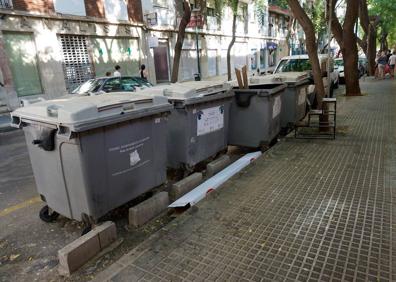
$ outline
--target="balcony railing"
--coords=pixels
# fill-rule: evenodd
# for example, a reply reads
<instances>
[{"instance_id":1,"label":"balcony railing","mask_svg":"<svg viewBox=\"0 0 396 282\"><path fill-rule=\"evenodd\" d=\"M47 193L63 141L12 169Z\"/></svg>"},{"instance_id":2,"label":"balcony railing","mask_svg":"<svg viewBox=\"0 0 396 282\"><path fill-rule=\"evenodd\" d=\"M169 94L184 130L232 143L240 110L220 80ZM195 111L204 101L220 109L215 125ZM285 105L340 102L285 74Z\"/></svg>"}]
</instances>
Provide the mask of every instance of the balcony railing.
<instances>
[{"instance_id":1,"label":"balcony railing","mask_svg":"<svg viewBox=\"0 0 396 282\"><path fill-rule=\"evenodd\" d=\"M10 0L0 0L0 8L5 9L12 9L12 1Z\"/></svg>"}]
</instances>

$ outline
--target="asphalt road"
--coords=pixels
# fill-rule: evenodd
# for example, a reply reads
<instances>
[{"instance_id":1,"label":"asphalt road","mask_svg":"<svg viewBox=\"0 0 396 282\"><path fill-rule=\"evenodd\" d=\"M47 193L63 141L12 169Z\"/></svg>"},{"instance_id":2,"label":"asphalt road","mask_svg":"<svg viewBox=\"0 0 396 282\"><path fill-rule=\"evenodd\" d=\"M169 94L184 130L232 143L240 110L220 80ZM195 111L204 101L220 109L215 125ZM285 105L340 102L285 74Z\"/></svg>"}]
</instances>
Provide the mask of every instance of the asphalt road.
<instances>
[{"instance_id":1,"label":"asphalt road","mask_svg":"<svg viewBox=\"0 0 396 282\"><path fill-rule=\"evenodd\" d=\"M0 154L1 158L0 167L0 279L6 281L14 279L17 272L19 280L39 280L45 278L52 272L56 272L54 268L57 264L56 250L78 237L80 232L78 224L61 218L58 222L51 224L43 223L38 216L39 211L43 204L37 194L29 157L22 132L18 130L0 134Z\"/></svg>"}]
</instances>

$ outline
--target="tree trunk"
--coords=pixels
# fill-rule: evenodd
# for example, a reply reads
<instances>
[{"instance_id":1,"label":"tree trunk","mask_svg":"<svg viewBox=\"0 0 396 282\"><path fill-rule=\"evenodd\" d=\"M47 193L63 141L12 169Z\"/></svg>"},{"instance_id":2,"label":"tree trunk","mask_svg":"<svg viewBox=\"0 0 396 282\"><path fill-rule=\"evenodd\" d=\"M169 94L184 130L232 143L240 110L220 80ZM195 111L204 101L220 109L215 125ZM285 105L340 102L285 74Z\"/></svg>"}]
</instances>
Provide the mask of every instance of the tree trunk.
<instances>
[{"instance_id":1,"label":"tree trunk","mask_svg":"<svg viewBox=\"0 0 396 282\"><path fill-rule=\"evenodd\" d=\"M171 82L174 83L178 81L178 77L180 62L183 43L185 36L185 30L190 20L191 16L191 10L190 5L188 0L183 0L183 4L184 10L183 16L179 25L177 41L176 40L175 49L173 63L172 71Z\"/></svg>"},{"instance_id":2,"label":"tree trunk","mask_svg":"<svg viewBox=\"0 0 396 282\"><path fill-rule=\"evenodd\" d=\"M354 96L361 95L359 83L358 62L358 58L357 37L354 31L355 24L358 17L360 1L352 0L346 0L347 6L345 16L345 20L342 27L335 13L335 5L337 1L332 1L332 6L329 5L329 0L327 0L328 10L332 15L331 29L335 38L341 49L344 62L344 68L346 91L346 96Z\"/></svg>"},{"instance_id":3,"label":"tree trunk","mask_svg":"<svg viewBox=\"0 0 396 282\"><path fill-rule=\"evenodd\" d=\"M227 54L227 66L228 80L229 82L232 78L231 61L231 51L236 39L236 35L235 37L236 31L236 25L237 15L234 11L233 15L232 32L232 39L228 47Z\"/></svg>"},{"instance_id":4,"label":"tree trunk","mask_svg":"<svg viewBox=\"0 0 396 282\"><path fill-rule=\"evenodd\" d=\"M317 53L317 45L314 26L312 22L307 15L304 10L301 6L298 0L288 0L288 3L294 16L302 27L305 33L306 37L306 46L308 55L312 68L312 72L314 80L316 94L319 107L321 108L322 104L322 100L325 95L325 91L323 82L322 77L322 73Z\"/></svg>"},{"instance_id":5,"label":"tree trunk","mask_svg":"<svg viewBox=\"0 0 396 282\"><path fill-rule=\"evenodd\" d=\"M359 83L358 62L358 52L356 36L354 30L355 25L358 15L360 1L352 0L347 0L347 7L343 29L343 39L342 50L344 62L344 72L345 76L346 96L357 96L361 94Z\"/></svg>"},{"instance_id":6,"label":"tree trunk","mask_svg":"<svg viewBox=\"0 0 396 282\"><path fill-rule=\"evenodd\" d=\"M377 37L376 32L376 27L371 24L370 23L369 27L367 39L367 51L366 55L368 63L368 75L370 76L374 76L375 74L375 67L376 47L376 41Z\"/></svg>"},{"instance_id":7,"label":"tree trunk","mask_svg":"<svg viewBox=\"0 0 396 282\"><path fill-rule=\"evenodd\" d=\"M370 17L368 11L367 0L360 0L359 16L360 20L360 24L362 28L365 33L364 40L364 47L360 44L366 56L368 64L368 75L373 76L375 72L375 67L376 45L376 27L377 17ZM375 19L373 24L369 21Z\"/></svg>"}]
</instances>

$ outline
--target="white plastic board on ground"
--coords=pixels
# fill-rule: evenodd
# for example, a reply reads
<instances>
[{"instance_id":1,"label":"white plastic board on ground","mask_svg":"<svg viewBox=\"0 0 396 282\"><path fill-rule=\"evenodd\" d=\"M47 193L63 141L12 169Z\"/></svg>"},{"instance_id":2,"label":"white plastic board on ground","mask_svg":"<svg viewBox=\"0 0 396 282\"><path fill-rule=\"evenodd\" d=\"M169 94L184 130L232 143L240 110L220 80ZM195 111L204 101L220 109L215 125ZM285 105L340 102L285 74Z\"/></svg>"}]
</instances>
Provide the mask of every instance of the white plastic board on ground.
<instances>
[{"instance_id":1,"label":"white plastic board on ground","mask_svg":"<svg viewBox=\"0 0 396 282\"><path fill-rule=\"evenodd\" d=\"M263 153L259 152L254 152L245 155L215 175L198 186L194 189L177 200L168 206L173 208L180 207L184 207L189 204L193 206L205 197L207 193L218 188L220 186L234 175L250 164L254 160L256 159Z\"/></svg>"}]
</instances>

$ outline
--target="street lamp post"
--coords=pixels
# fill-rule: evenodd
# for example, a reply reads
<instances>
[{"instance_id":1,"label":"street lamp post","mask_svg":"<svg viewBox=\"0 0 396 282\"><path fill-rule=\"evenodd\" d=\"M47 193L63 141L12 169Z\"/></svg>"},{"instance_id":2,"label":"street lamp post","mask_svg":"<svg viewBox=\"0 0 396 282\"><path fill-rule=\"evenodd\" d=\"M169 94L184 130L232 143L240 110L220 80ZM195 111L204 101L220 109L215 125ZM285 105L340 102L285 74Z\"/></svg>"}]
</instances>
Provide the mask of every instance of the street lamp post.
<instances>
[{"instance_id":1,"label":"street lamp post","mask_svg":"<svg viewBox=\"0 0 396 282\"><path fill-rule=\"evenodd\" d=\"M198 23L195 28L196 38L196 44L197 60L197 68L198 72L199 80L201 79L201 71L200 62L199 45L199 38L198 27Z\"/></svg>"}]
</instances>

